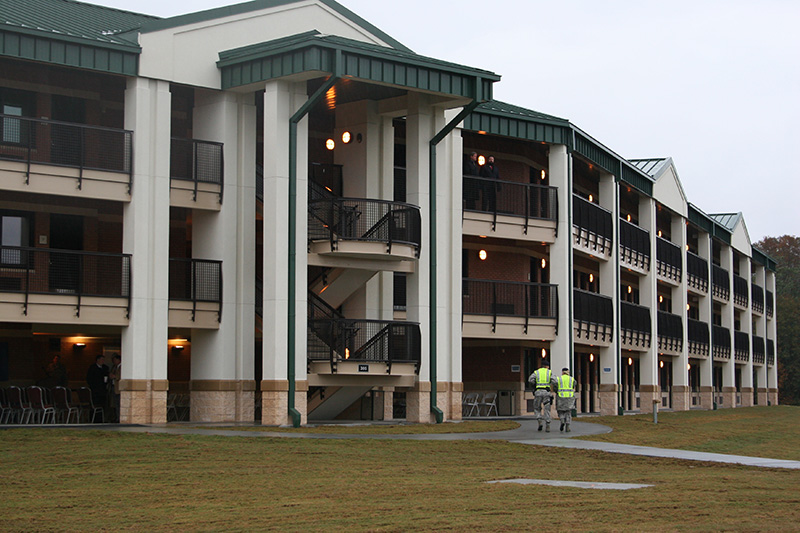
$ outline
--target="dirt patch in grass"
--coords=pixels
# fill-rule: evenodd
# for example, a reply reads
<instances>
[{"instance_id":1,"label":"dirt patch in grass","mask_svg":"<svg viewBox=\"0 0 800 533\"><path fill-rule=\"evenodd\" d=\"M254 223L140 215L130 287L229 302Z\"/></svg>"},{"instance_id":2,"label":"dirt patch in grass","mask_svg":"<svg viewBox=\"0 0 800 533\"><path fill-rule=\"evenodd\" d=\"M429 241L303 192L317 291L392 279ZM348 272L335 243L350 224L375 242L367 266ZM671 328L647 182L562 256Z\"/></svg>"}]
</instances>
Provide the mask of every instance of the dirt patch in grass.
<instances>
[{"instance_id":1,"label":"dirt patch in grass","mask_svg":"<svg viewBox=\"0 0 800 533\"><path fill-rule=\"evenodd\" d=\"M614 429L611 433L581 437L582 440L602 441L647 446L790 460L800 460L800 406L766 406L705 411L659 412L657 424L653 424L652 414L582 418L581 421L603 424Z\"/></svg>"},{"instance_id":2,"label":"dirt patch in grass","mask_svg":"<svg viewBox=\"0 0 800 533\"><path fill-rule=\"evenodd\" d=\"M3 466L3 481L0 485L0 530L154 530L205 531L226 529L307 531L312 530L382 531L456 530L503 531L538 529L536 515L563 530L617 531L622 530L796 530L800 519L800 472L651 458L533 446L497 441L436 441L264 438L254 439L226 437L137 434L59 429L0 430L0 462ZM592 491L578 488L485 484L488 480L526 478L651 484L655 487L626 491Z\"/></svg>"}]
</instances>

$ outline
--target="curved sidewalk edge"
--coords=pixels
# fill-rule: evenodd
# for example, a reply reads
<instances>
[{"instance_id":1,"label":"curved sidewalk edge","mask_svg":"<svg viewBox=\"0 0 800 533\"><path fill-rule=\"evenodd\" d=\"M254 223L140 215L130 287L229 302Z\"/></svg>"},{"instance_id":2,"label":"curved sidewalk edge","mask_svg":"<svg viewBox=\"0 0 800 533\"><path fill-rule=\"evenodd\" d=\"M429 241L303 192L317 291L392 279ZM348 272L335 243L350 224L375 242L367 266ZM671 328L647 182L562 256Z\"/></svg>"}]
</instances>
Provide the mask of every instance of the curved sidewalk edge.
<instances>
[{"instance_id":1,"label":"curved sidewalk edge","mask_svg":"<svg viewBox=\"0 0 800 533\"><path fill-rule=\"evenodd\" d=\"M800 469L800 461L785 460L743 456L674 449L669 449L591 441L580 441L568 439L555 439L543 441L536 440L522 441L516 441L526 444L574 449L595 450L607 452L663 458L671 458L687 460L725 463L767 468Z\"/></svg>"}]
</instances>

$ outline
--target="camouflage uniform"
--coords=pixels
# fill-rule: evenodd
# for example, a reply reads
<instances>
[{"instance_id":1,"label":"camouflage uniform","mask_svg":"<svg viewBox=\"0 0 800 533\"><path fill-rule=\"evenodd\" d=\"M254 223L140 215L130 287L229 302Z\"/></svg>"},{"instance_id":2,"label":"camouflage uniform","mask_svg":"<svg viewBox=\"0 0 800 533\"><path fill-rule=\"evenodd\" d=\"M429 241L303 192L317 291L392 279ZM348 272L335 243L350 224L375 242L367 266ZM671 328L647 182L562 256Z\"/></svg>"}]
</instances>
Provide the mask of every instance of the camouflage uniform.
<instances>
[{"instance_id":1,"label":"camouflage uniform","mask_svg":"<svg viewBox=\"0 0 800 533\"><path fill-rule=\"evenodd\" d=\"M572 419L572 411L575 407L576 403L575 393L576 383L574 379L567 373L557 378L556 383L558 393L556 397L556 408L560 422L561 422L560 429L562 431L566 428L566 432L570 432L570 426ZM562 396L562 394L570 394L570 396Z\"/></svg>"},{"instance_id":2,"label":"camouflage uniform","mask_svg":"<svg viewBox=\"0 0 800 533\"><path fill-rule=\"evenodd\" d=\"M551 389L556 383L549 368L542 368L538 369L530 375L528 381L533 384L536 389L534 393L534 410L539 426L539 430L541 430L543 420L547 425L547 431L549 431L549 427L551 420L551 406L552 400L550 394ZM541 372L546 372L542 380L538 379Z\"/></svg>"}]
</instances>

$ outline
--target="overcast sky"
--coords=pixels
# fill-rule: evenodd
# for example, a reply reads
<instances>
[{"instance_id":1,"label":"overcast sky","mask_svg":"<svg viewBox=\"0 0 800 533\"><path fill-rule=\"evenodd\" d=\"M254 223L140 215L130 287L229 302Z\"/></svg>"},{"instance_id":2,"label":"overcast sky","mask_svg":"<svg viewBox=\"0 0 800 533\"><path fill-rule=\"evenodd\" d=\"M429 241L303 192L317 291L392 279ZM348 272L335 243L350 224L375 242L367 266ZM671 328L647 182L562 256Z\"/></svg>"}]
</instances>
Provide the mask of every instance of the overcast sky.
<instances>
[{"instance_id":1,"label":"overcast sky","mask_svg":"<svg viewBox=\"0 0 800 533\"><path fill-rule=\"evenodd\" d=\"M794 0L673 0L669 2L622 0L500 0L488 1L397 0L339 0L344 5L419 54L492 71L504 77L494 88L495 99L565 118L624 158L672 157L689 201L708 213L743 211L752 242L765 236L800 235L800 165L795 159L800 153L800 2ZM165 17L238 3L233 0L92 0L99 4Z\"/></svg>"}]
</instances>

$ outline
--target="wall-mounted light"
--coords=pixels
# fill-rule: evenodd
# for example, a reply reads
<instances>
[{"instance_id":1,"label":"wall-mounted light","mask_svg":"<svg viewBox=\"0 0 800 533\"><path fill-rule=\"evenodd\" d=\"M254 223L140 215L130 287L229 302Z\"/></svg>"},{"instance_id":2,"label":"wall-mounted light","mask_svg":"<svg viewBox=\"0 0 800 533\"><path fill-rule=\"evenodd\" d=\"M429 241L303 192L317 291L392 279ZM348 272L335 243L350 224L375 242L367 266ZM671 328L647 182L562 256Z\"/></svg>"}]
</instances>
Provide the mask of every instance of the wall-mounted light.
<instances>
[{"instance_id":1,"label":"wall-mounted light","mask_svg":"<svg viewBox=\"0 0 800 533\"><path fill-rule=\"evenodd\" d=\"M330 151L334 150L335 146L335 141L331 138L330 138L326 140L325 144L326 148Z\"/></svg>"},{"instance_id":2,"label":"wall-mounted light","mask_svg":"<svg viewBox=\"0 0 800 533\"><path fill-rule=\"evenodd\" d=\"M482 261L486 260L487 256L487 254L486 250L482 249L478 252L478 256L481 261Z\"/></svg>"},{"instance_id":3,"label":"wall-mounted light","mask_svg":"<svg viewBox=\"0 0 800 533\"><path fill-rule=\"evenodd\" d=\"M541 267L542 269L546 268L547 262L545 258L542 258L541 263Z\"/></svg>"},{"instance_id":4,"label":"wall-mounted light","mask_svg":"<svg viewBox=\"0 0 800 533\"><path fill-rule=\"evenodd\" d=\"M486 159L483 155L479 155L477 161L479 166L483 166L485 164L486 160Z\"/></svg>"},{"instance_id":5,"label":"wall-mounted light","mask_svg":"<svg viewBox=\"0 0 800 533\"><path fill-rule=\"evenodd\" d=\"M182 345L177 345L173 346L173 349L177 351L181 351L184 350L185 347Z\"/></svg>"},{"instance_id":6,"label":"wall-mounted light","mask_svg":"<svg viewBox=\"0 0 800 533\"><path fill-rule=\"evenodd\" d=\"M687 371L691 369L691 364L687 363Z\"/></svg>"},{"instance_id":7,"label":"wall-mounted light","mask_svg":"<svg viewBox=\"0 0 800 533\"><path fill-rule=\"evenodd\" d=\"M589 277L589 282L592 283L593 283L594 279L593 273L592 275L590 272Z\"/></svg>"},{"instance_id":8,"label":"wall-mounted light","mask_svg":"<svg viewBox=\"0 0 800 533\"><path fill-rule=\"evenodd\" d=\"M663 303L663 296L661 295L659 295L658 299L659 303Z\"/></svg>"},{"instance_id":9,"label":"wall-mounted light","mask_svg":"<svg viewBox=\"0 0 800 533\"><path fill-rule=\"evenodd\" d=\"M662 361L659 362L659 367L662 368L664 367L664 362Z\"/></svg>"},{"instance_id":10,"label":"wall-mounted light","mask_svg":"<svg viewBox=\"0 0 800 533\"><path fill-rule=\"evenodd\" d=\"M544 180L546 179L546 172L543 168L541 171L541 179Z\"/></svg>"},{"instance_id":11,"label":"wall-mounted light","mask_svg":"<svg viewBox=\"0 0 800 533\"><path fill-rule=\"evenodd\" d=\"M658 237L662 237L662 231L660 230L658 230L657 235Z\"/></svg>"},{"instance_id":12,"label":"wall-mounted light","mask_svg":"<svg viewBox=\"0 0 800 533\"><path fill-rule=\"evenodd\" d=\"M589 361L592 362L594 361L594 354L592 353L590 353L589 357Z\"/></svg>"},{"instance_id":13,"label":"wall-mounted light","mask_svg":"<svg viewBox=\"0 0 800 533\"><path fill-rule=\"evenodd\" d=\"M346 360L349 359L350 355L350 351L349 348L345 348L345 358Z\"/></svg>"},{"instance_id":14,"label":"wall-mounted light","mask_svg":"<svg viewBox=\"0 0 800 533\"><path fill-rule=\"evenodd\" d=\"M629 356L628 360L628 364L630 367L633 363L632 357L631 359Z\"/></svg>"},{"instance_id":15,"label":"wall-mounted light","mask_svg":"<svg viewBox=\"0 0 800 533\"><path fill-rule=\"evenodd\" d=\"M688 244L686 245L686 249L688 252L690 248Z\"/></svg>"},{"instance_id":16,"label":"wall-mounted light","mask_svg":"<svg viewBox=\"0 0 800 533\"><path fill-rule=\"evenodd\" d=\"M630 214L627 214L626 218L628 222L631 222L632 218Z\"/></svg>"},{"instance_id":17,"label":"wall-mounted light","mask_svg":"<svg viewBox=\"0 0 800 533\"><path fill-rule=\"evenodd\" d=\"M593 202L593 195L591 194L589 194L588 199L589 202Z\"/></svg>"},{"instance_id":18,"label":"wall-mounted light","mask_svg":"<svg viewBox=\"0 0 800 533\"><path fill-rule=\"evenodd\" d=\"M346 131L342 133L342 141L345 145L350 143L352 139L352 135L350 131Z\"/></svg>"},{"instance_id":19,"label":"wall-mounted light","mask_svg":"<svg viewBox=\"0 0 800 533\"><path fill-rule=\"evenodd\" d=\"M546 358L547 356L547 352L545 348L542 348L541 353L542 358Z\"/></svg>"},{"instance_id":20,"label":"wall-mounted light","mask_svg":"<svg viewBox=\"0 0 800 533\"><path fill-rule=\"evenodd\" d=\"M86 345L86 344L82 342L78 342L73 344L74 348L76 348L80 349L85 347Z\"/></svg>"},{"instance_id":21,"label":"wall-mounted light","mask_svg":"<svg viewBox=\"0 0 800 533\"><path fill-rule=\"evenodd\" d=\"M686 308L688 312L691 308L690 304L687 304L686 307Z\"/></svg>"},{"instance_id":22,"label":"wall-mounted light","mask_svg":"<svg viewBox=\"0 0 800 533\"><path fill-rule=\"evenodd\" d=\"M628 295L629 294L633 293L632 292L632 286L628 285L627 288Z\"/></svg>"}]
</instances>

